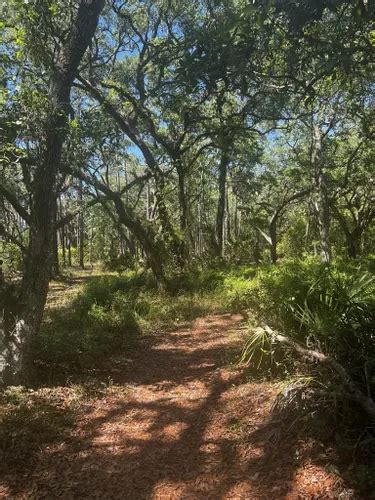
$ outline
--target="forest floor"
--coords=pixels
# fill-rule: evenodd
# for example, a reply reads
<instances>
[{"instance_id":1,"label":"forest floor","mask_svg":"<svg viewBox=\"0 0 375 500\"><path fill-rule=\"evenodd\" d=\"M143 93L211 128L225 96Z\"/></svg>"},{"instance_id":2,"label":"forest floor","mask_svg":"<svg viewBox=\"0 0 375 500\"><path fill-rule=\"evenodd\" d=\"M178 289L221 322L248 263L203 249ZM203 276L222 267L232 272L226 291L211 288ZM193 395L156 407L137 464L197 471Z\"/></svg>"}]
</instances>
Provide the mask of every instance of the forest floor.
<instances>
[{"instance_id":1,"label":"forest floor","mask_svg":"<svg viewBox=\"0 0 375 500\"><path fill-rule=\"evenodd\" d=\"M334 451L311 439L279 440L279 424L269 419L271 406L281 387L280 382L250 380L242 368L232 362L241 345L241 315L221 314L197 319L172 331L144 338L135 351L126 357L118 356L108 371L111 382L104 388L92 388L78 398L76 389L69 387L44 388L30 393L20 415L10 414L14 424L21 421L23 426L7 439L7 446L0 456L0 498L36 498L164 499L260 499L355 498L354 492L346 487L334 466Z\"/></svg>"}]
</instances>

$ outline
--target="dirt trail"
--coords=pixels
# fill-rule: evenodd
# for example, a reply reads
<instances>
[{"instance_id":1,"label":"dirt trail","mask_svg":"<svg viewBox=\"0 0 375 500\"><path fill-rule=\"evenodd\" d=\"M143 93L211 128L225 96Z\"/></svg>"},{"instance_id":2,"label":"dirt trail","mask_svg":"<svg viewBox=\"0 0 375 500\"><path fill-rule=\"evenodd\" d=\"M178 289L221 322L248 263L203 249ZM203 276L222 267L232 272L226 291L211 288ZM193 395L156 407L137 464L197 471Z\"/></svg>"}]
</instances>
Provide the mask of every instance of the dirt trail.
<instances>
[{"instance_id":1,"label":"dirt trail","mask_svg":"<svg viewBox=\"0 0 375 500\"><path fill-rule=\"evenodd\" d=\"M109 393L95 401L83 411L71 436L63 442L43 448L33 471L26 471L27 480L23 492L19 490L15 496L24 498L109 499L180 499L335 498L338 485L336 476L327 472L318 452L309 449L309 443L304 443L305 456L300 450L296 456L297 443L284 444L282 450L274 448L273 440L277 429L267 427L267 415L278 388L276 384L264 383L247 383L240 369L228 367L228 362L231 351L238 348L239 337L235 332L241 320L239 315L218 315L196 320L192 325L162 336L151 344L142 346L131 360L119 361L112 374L114 381L124 387L124 391ZM311 459L312 453L316 459L314 465Z\"/></svg>"}]
</instances>

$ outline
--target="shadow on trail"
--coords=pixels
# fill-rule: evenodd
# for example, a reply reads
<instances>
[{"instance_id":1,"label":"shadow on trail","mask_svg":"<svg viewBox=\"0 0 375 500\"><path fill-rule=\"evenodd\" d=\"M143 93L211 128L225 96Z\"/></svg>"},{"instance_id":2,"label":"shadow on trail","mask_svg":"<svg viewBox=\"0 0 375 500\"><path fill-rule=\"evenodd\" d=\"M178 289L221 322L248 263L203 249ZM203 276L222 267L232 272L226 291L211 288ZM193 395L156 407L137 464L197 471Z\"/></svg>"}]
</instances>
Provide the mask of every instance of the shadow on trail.
<instances>
[{"instance_id":1,"label":"shadow on trail","mask_svg":"<svg viewBox=\"0 0 375 500\"><path fill-rule=\"evenodd\" d=\"M110 395L96 402L93 408L83 413L70 437L54 446L45 446L29 470L30 462L19 469L17 479L9 474L6 479L7 495L11 498L24 495L38 498L123 498L136 500L150 498L286 498L291 490L299 462L295 457L296 441L285 442L281 454L273 447L271 436L276 427L264 425L264 411L258 423L255 416L260 406L269 408L271 395L265 390L265 384L253 384L247 411L255 429L244 437L228 431L231 415L227 414L228 405L236 403L235 389L245 380L241 372L223 367L223 350L236 348L236 341L228 338L228 329L238 323L240 318L218 317L214 321L197 323L193 331L185 330L170 333L157 343L142 350L123 373L115 372L113 377L127 388L124 395Z\"/></svg>"}]
</instances>

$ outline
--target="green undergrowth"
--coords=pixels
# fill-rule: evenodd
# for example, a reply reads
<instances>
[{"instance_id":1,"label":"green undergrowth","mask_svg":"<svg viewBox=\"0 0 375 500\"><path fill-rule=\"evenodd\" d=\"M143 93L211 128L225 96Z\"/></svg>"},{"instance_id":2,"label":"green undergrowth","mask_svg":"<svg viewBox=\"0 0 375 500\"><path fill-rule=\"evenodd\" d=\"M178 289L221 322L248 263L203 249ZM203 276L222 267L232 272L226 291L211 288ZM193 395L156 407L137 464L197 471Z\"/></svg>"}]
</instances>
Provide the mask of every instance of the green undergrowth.
<instances>
[{"instance_id":1,"label":"green undergrowth","mask_svg":"<svg viewBox=\"0 0 375 500\"><path fill-rule=\"evenodd\" d=\"M37 346L38 362L41 379L51 383L57 377L60 382L68 377L86 370L93 370L113 355L131 350L137 343L140 336L165 331L181 323L212 312L221 312L237 309L237 300L238 288L236 283L248 287L248 277L254 270L245 269L193 271L171 277L168 282L167 291L161 293L148 273L129 272L120 276L109 274L89 277L77 294L61 292L47 311Z\"/></svg>"},{"instance_id":2,"label":"green undergrowth","mask_svg":"<svg viewBox=\"0 0 375 500\"><path fill-rule=\"evenodd\" d=\"M375 344L374 340L375 308L375 280L372 260L351 262L338 261L327 267L314 259L284 261L276 266L260 268L246 290L241 296L240 302L246 305L251 312L252 322L249 326L249 335L244 347L242 359L248 362L254 372L287 375L293 372L294 368L301 358L284 345L276 343L264 330L255 328L260 325L270 326L273 330L287 335L305 347L318 350L338 361L364 394L375 394Z\"/></svg>"},{"instance_id":3,"label":"green undergrowth","mask_svg":"<svg viewBox=\"0 0 375 500\"><path fill-rule=\"evenodd\" d=\"M347 454L358 453L359 463L364 463L360 455L374 457L371 450L374 443L373 428L359 410L344 395L338 379L329 368L323 369L300 358L289 350L278 346L262 333L254 334L254 327L265 323L274 329L288 335L306 347L315 348L337 359L364 393L375 394L375 346L373 328L375 321L375 302L374 259L351 261L336 261L330 266L323 265L315 258L282 260L276 265L223 267L215 269L194 269L169 277L166 291L161 292L148 273L127 272L120 276L113 274L96 274L84 279L75 289L57 291L46 313L37 348L40 384L47 385L65 384L64 388L43 389L30 393L22 390L3 395L0 419L5 430L0 437L7 446L12 446L10 439L17 440L20 432L32 436L40 432L47 435L35 435L35 442L45 443L63 436L72 425L79 407L92 397L100 397L103 388L80 383L90 377L98 379L100 373L107 374L113 357L131 351L142 336L160 334L180 324L209 313L242 312L249 320L249 334L244 352L251 377L277 377L285 381L296 380L284 390L287 402L286 428L305 433L324 428ZM285 398L281 398L278 406L282 411ZM68 391L60 399L59 390ZM295 404L295 413L290 411L290 404ZM368 467L364 466L364 474L368 474Z\"/></svg>"},{"instance_id":4,"label":"green undergrowth","mask_svg":"<svg viewBox=\"0 0 375 500\"><path fill-rule=\"evenodd\" d=\"M78 372L95 368L115 354L127 351L135 346L140 336L168 330L181 323L212 312L246 312L254 323L265 321L272 326L295 335L301 335L302 339L311 334L311 327L303 324L305 308L312 306L311 317L317 317L317 327L322 307L322 297L328 294L331 301L338 297L345 301L345 294L354 277L366 274L371 275L372 261L351 263L339 261L329 268L321 264L315 259L310 258L303 260L285 260L274 266L241 266L212 269L196 269L173 275L168 280L167 291L161 293L148 273L129 272L120 276L112 274L93 275L88 279L77 294L62 294L57 307L51 307L47 311L38 344L38 361L43 376L53 377L58 372L62 378ZM329 323L338 310L325 312L324 321ZM371 289L366 298L371 302ZM363 285L360 294L364 293Z\"/></svg>"},{"instance_id":5,"label":"green undergrowth","mask_svg":"<svg viewBox=\"0 0 375 500\"><path fill-rule=\"evenodd\" d=\"M326 266L313 259L286 261L277 266L260 269L240 300L255 314L257 324L266 323L275 329L291 336L299 342L322 351L326 354L332 356L348 368L354 378L360 380L362 384L372 384L372 376L366 381L364 377L366 369L371 373L375 368L375 351L373 333L373 326L375 322L375 280L371 261L355 262L336 262L330 266Z\"/></svg>"},{"instance_id":6,"label":"green undergrowth","mask_svg":"<svg viewBox=\"0 0 375 500\"><path fill-rule=\"evenodd\" d=\"M302 357L293 349L275 340L265 325L275 332L285 334L304 347L317 350L339 362L358 390L370 398L375 394L375 281L373 259L352 262L336 261L328 267L311 258L303 260L286 260L275 266L259 268L249 287L241 297L241 302L247 305L252 314L248 335L242 353L242 361L247 363L250 377L262 374L269 377L294 378L280 394L273 408L274 420L280 423L280 439L317 439L336 449L338 456L338 466L340 471L358 491L367 492L375 490L373 461L375 456L375 426L369 415L354 401L337 372L329 365L325 366Z\"/></svg>"}]
</instances>

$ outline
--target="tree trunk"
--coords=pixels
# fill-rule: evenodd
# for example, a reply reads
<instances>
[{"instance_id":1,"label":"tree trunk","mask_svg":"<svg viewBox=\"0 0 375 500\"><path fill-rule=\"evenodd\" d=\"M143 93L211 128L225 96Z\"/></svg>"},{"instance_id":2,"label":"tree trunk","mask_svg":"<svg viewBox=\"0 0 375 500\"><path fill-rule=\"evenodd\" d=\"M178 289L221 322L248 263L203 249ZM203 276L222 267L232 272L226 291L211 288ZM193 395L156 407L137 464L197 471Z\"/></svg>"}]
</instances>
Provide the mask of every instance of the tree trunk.
<instances>
[{"instance_id":1,"label":"tree trunk","mask_svg":"<svg viewBox=\"0 0 375 500\"><path fill-rule=\"evenodd\" d=\"M70 231L67 235L67 241L68 259L68 266L71 267L72 267L72 259L71 244Z\"/></svg>"},{"instance_id":2,"label":"tree trunk","mask_svg":"<svg viewBox=\"0 0 375 500\"><path fill-rule=\"evenodd\" d=\"M178 176L178 194L180 214L180 229L183 236L183 240L181 243L181 252L183 259L183 263L185 263L189 256L189 250L191 246L191 236L189 233L189 224L188 226L189 214L188 205L186 197L185 175L184 166L179 158L175 163Z\"/></svg>"},{"instance_id":3,"label":"tree trunk","mask_svg":"<svg viewBox=\"0 0 375 500\"><path fill-rule=\"evenodd\" d=\"M14 284L7 283L3 280L0 284L0 336L1 342L0 361L2 357L1 381L1 385L7 385L14 384L14 367L18 365L20 361L19 334L17 327L17 318L19 311L19 292Z\"/></svg>"},{"instance_id":4,"label":"tree trunk","mask_svg":"<svg viewBox=\"0 0 375 500\"><path fill-rule=\"evenodd\" d=\"M52 273L52 277L56 277L60 275L59 257L58 236L58 230L55 230L53 236L53 252Z\"/></svg>"},{"instance_id":5,"label":"tree trunk","mask_svg":"<svg viewBox=\"0 0 375 500\"><path fill-rule=\"evenodd\" d=\"M363 230L359 224L351 231L347 222L345 218L337 207L333 207L335 215L345 236L347 250L347 254L349 258L356 258L360 255L361 251L361 245Z\"/></svg>"},{"instance_id":6,"label":"tree trunk","mask_svg":"<svg viewBox=\"0 0 375 500\"><path fill-rule=\"evenodd\" d=\"M362 233L361 228L357 227L352 232L348 231L345 233L347 245L347 253L349 258L353 258L354 259L361 255L361 249Z\"/></svg>"},{"instance_id":7,"label":"tree trunk","mask_svg":"<svg viewBox=\"0 0 375 500\"><path fill-rule=\"evenodd\" d=\"M217 256L222 257L224 256L224 235L225 213L226 191L227 167L228 169L229 158L228 153L225 148L222 152L221 158L219 166L219 173L218 186L219 194L217 207L216 226Z\"/></svg>"},{"instance_id":8,"label":"tree trunk","mask_svg":"<svg viewBox=\"0 0 375 500\"><path fill-rule=\"evenodd\" d=\"M60 226L59 234L59 238L62 251L62 258L63 266L65 269L66 265L66 243L65 230L65 226L64 224ZM61 220L63 217L62 211L61 198L59 197L58 209L59 211L59 219Z\"/></svg>"},{"instance_id":9,"label":"tree trunk","mask_svg":"<svg viewBox=\"0 0 375 500\"><path fill-rule=\"evenodd\" d=\"M274 213L269 222L268 230L269 234L265 233L263 230L258 227L257 229L259 234L261 234L266 241L270 246L270 252L271 262L275 265L278 259L277 250L277 224L280 214L280 208L274 212Z\"/></svg>"},{"instance_id":10,"label":"tree trunk","mask_svg":"<svg viewBox=\"0 0 375 500\"><path fill-rule=\"evenodd\" d=\"M277 250L277 218L273 218L270 224L269 229L270 243L270 247L271 263L276 264L278 259Z\"/></svg>"},{"instance_id":11,"label":"tree trunk","mask_svg":"<svg viewBox=\"0 0 375 500\"><path fill-rule=\"evenodd\" d=\"M78 227L79 257L79 267L84 270L84 225L83 202L83 187L82 182L80 179L78 189L78 197L80 205L80 210L78 220Z\"/></svg>"},{"instance_id":12,"label":"tree trunk","mask_svg":"<svg viewBox=\"0 0 375 500\"><path fill-rule=\"evenodd\" d=\"M273 342L280 342L292 348L306 359L310 359L331 367L336 373L340 377L341 381L347 392L346 395L352 400L357 402L370 418L373 423L375 423L375 404L371 396L362 392L345 368L335 359L324 354L323 352L307 348L297 342L293 339L275 331L267 325L262 326L256 330L265 332Z\"/></svg>"},{"instance_id":13,"label":"tree trunk","mask_svg":"<svg viewBox=\"0 0 375 500\"><path fill-rule=\"evenodd\" d=\"M228 187L227 185L226 190L226 216L225 214L226 220L226 241L230 243L232 242L232 237L231 222L231 218L229 202Z\"/></svg>"},{"instance_id":14,"label":"tree trunk","mask_svg":"<svg viewBox=\"0 0 375 500\"><path fill-rule=\"evenodd\" d=\"M182 267L184 266L183 243L180 239L176 233L174 228L171 223L168 212L165 202L165 182L163 174L159 173L159 174L155 176L155 196L160 222L164 232L169 235L170 243L170 249L173 254L176 258L179 266Z\"/></svg>"},{"instance_id":15,"label":"tree trunk","mask_svg":"<svg viewBox=\"0 0 375 500\"><path fill-rule=\"evenodd\" d=\"M178 176L178 195L180 210L180 228L183 233L185 232L187 225L188 214L188 210L185 192L185 174L183 166L181 160L176 160L175 165L176 165L176 169Z\"/></svg>"},{"instance_id":16,"label":"tree trunk","mask_svg":"<svg viewBox=\"0 0 375 500\"><path fill-rule=\"evenodd\" d=\"M156 244L155 238L151 231L151 228L145 228L129 207L125 206L118 194L112 192L108 189L105 194L111 197L115 207L120 223L130 230L140 243L147 257L147 259L159 288L165 288L166 284L162 259L164 252L160 245Z\"/></svg>"},{"instance_id":17,"label":"tree trunk","mask_svg":"<svg viewBox=\"0 0 375 500\"><path fill-rule=\"evenodd\" d=\"M317 212L320 236L321 250L321 258L323 263L329 263L331 259L330 244L330 204L328 194L328 189L327 180L322 163L322 135L318 124L313 124L313 132L311 156L312 163L315 173L318 192L318 199Z\"/></svg>"},{"instance_id":18,"label":"tree trunk","mask_svg":"<svg viewBox=\"0 0 375 500\"><path fill-rule=\"evenodd\" d=\"M259 232L260 231L256 230L255 235L255 243L253 253L253 257L256 265L258 265L260 262L261 255L260 252L260 243Z\"/></svg>"},{"instance_id":19,"label":"tree trunk","mask_svg":"<svg viewBox=\"0 0 375 500\"><path fill-rule=\"evenodd\" d=\"M60 240L62 252L62 256L63 266L65 269L66 265L66 251L65 242L65 228L63 225L60 230Z\"/></svg>"},{"instance_id":20,"label":"tree trunk","mask_svg":"<svg viewBox=\"0 0 375 500\"><path fill-rule=\"evenodd\" d=\"M234 227L234 236L236 240L238 240L240 236L240 219L238 209L238 202L237 197L238 196L234 195L234 219L233 223Z\"/></svg>"},{"instance_id":21,"label":"tree trunk","mask_svg":"<svg viewBox=\"0 0 375 500\"><path fill-rule=\"evenodd\" d=\"M321 243L322 261L325 263L329 263L331 259L330 242L330 205L328 195L327 183L326 176L323 170L324 169L320 169L318 180L319 199L320 203L319 214L318 213L321 239Z\"/></svg>"},{"instance_id":22,"label":"tree trunk","mask_svg":"<svg viewBox=\"0 0 375 500\"><path fill-rule=\"evenodd\" d=\"M153 172L155 183L155 199L158 212L159 218L163 231L170 236L170 248L172 252L177 258L177 260L182 267L183 263L183 258L181 254L181 247L180 240L176 234L174 229L170 221L168 211L165 202L165 183L164 176L151 150L141 137L134 124L130 125L127 121L96 87L80 76L80 80L87 91L96 99L101 103L103 107L116 122L120 128L134 144L138 146L144 157L145 161L151 172Z\"/></svg>"},{"instance_id":23,"label":"tree trunk","mask_svg":"<svg viewBox=\"0 0 375 500\"><path fill-rule=\"evenodd\" d=\"M35 345L43 315L48 290L53 253L53 238L56 231L55 226L57 190L57 177L59 170L63 145L66 136L71 88L79 64L96 28L99 15L104 5L104 0L94 0L90 2L82 0L80 4L67 41L58 54L52 69L48 94L49 102L49 110L41 141L41 157L34 174L30 216L30 237L20 295L20 302L22 309L16 320L17 341L16 345L19 352L14 358L14 366L8 366L10 383L29 383L33 381L35 368L34 363Z\"/></svg>"}]
</instances>

